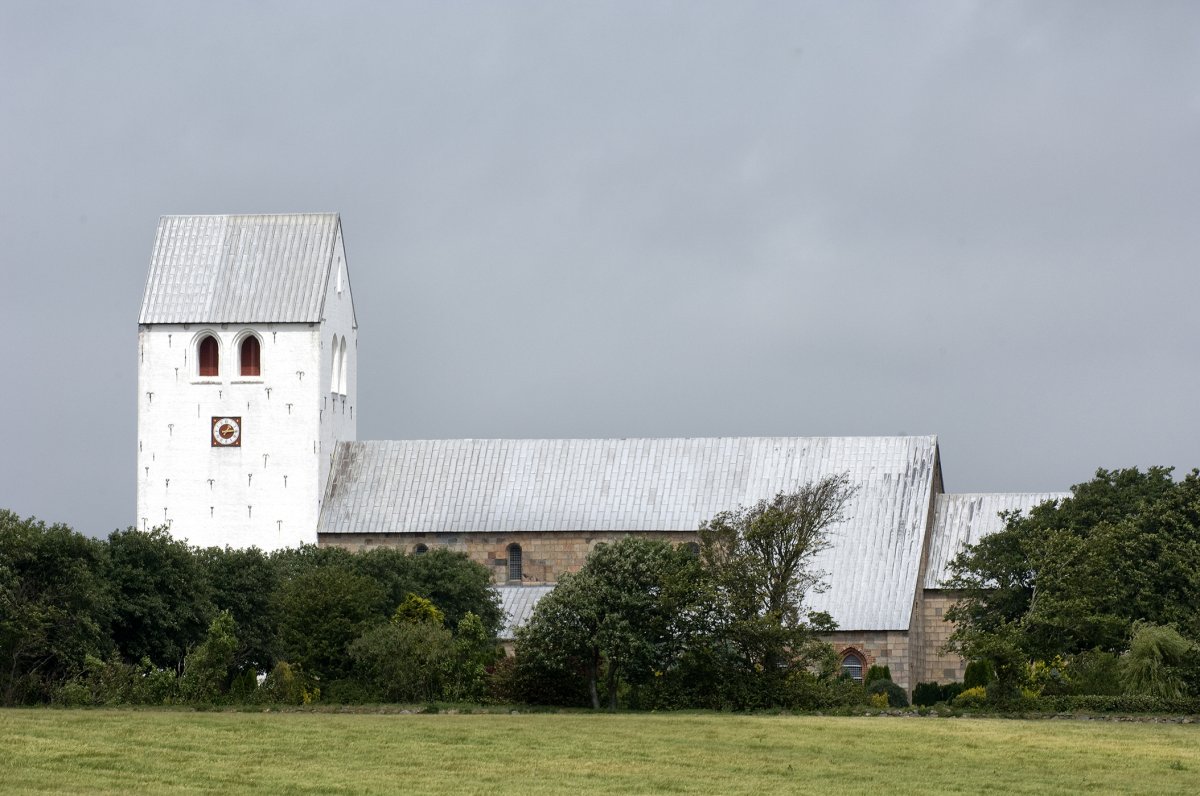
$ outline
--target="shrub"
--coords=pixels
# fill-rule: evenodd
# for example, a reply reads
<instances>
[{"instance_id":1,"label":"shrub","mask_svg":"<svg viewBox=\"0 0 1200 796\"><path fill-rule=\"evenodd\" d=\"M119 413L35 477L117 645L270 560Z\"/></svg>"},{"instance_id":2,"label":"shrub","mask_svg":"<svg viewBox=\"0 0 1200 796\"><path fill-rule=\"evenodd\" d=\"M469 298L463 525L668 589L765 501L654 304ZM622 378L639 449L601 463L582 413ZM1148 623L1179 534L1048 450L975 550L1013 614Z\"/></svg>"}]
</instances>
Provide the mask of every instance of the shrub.
<instances>
[{"instance_id":1,"label":"shrub","mask_svg":"<svg viewBox=\"0 0 1200 796\"><path fill-rule=\"evenodd\" d=\"M1200 714L1200 697L1168 698L1145 695L1121 694L1118 695L1079 695L1043 697L1039 700L1039 709L1055 712L1094 712Z\"/></svg>"},{"instance_id":2,"label":"shrub","mask_svg":"<svg viewBox=\"0 0 1200 796\"><path fill-rule=\"evenodd\" d=\"M354 678L378 699L394 702L426 702L439 698L442 694L445 672L454 664L455 648L450 632L431 622L412 623L383 623L366 631L349 646L349 656L353 661Z\"/></svg>"},{"instance_id":3,"label":"shrub","mask_svg":"<svg viewBox=\"0 0 1200 796\"><path fill-rule=\"evenodd\" d=\"M266 677L257 692L257 702L268 704L285 704L296 705L307 704L319 700L321 691L312 678L306 675L299 664L292 664L281 660Z\"/></svg>"},{"instance_id":4,"label":"shrub","mask_svg":"<svg viewBox=\"0 0 1200 796\"><path fill-rule=\"evenodd\" d=\"M917 706L930 706L935 704L940 701L943 701L942 690L938 683L934 682L921 682L916 685L913 696L913 704Z\"/></svg>"},{"instance_id":5,"label":"shrub","mask_svg":"<svg viewBox=\"0 0 1200 796\"><path fill-rule=\"evenodd\" d=\"M871 706L877 709L885 709L889 707L889 697L887 693L882 692L878 693L870 694L870 702Z\"/></svg>"},{"instance_id":6,"label":"shrub","mask_svg":"<svg viewBox=\"0 0 1200 796\"><path fill-rule=\"evenodd\" d=\"M867 690L868 694L872 695L872 703L874 703L874 697L881 694L886 695L887 702L890 707L907 707L909 704L905 690L890 680L886 679L878 679L869 683Z\"/></svg>"},{"instance_id":7,"label":"shrub","mask_svg":"<svg viewBox=\"0 0 1200 796\"><path fill-rule=\"evenodd\" d=\"M880 680L884 680L891 681L890 666L883 666L873 665L869 667L863 682L868 684Z\"/></svg>"},{"instance_id":8,"label":"shrub","mask_svg":"<svg viewBox=\"0 0 1200 796\"><path fill-rule=\"evenodd\" d=\"M986 687L995 677L992 665L989 661L980 659L969 662L965 670L963 683L965 691L977 687Z\"/></svg>"},{"instance_id":9,"label":"shrub","mask_svg":"<svg viewBox=\"0 0 1200 796\"><path fill-rule=\"evenodd\" d=\"M1079 653L1072 658L1069 665L1071 684L1071 693L1077 695L1116 695L1121 693L1121 686L1119 678L1119 659L1115 654L1097 649Z\"/></svg>"},{"instance_id":10,"label":"shrub","mask_svg":"<svg viewBox=\"0 0 1200 796\"><path fill-rule=\"evenodd\" d=\"M957 707L967 709L980 709L986 706L987 702L987 689L983 686L975 686L966 689L953 699L952 704Z\"/></svg>"},{"instance_id":11,"label":"shrub","mask_svg":"<svg viewBox=\"0 0 1200 796\"><path fill-rule=\"evenodd\" d=\"M187 701L212 703L226 693L238 643L235 633L235 626L230 612L224 611L211 623L205 640L185 658L184 670L180 680L180 694Z\"/></svg>"},{"instance_id":12,"label":"shrub","mask_svg":"<svg viewBox=\"0 0 1200 796\"><path fill-rule=\"evenodd\" d=\"M1167 699L1183 697L1186 689L1180 668L1186 658L1193 650L1194 645L1171 627L1138 622L1134 626L1134 632L1129 650L1120 660L1119 671L1120 681L1127 693L1162 697Z\"/></svg>"}]
</instances>

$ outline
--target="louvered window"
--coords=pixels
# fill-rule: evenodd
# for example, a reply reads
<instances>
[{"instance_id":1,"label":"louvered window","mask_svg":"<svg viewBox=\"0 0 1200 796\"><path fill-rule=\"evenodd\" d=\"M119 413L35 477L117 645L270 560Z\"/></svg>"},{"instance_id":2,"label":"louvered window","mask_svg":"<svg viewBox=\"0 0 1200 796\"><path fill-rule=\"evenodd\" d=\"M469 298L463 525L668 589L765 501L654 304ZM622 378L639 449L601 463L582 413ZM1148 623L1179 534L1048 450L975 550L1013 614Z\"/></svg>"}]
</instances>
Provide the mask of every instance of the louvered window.
<instances>
[{"instance_id":1,"label":"louvered window","mask_svg":"<svg viewBox=\"0 0 1200 796\"><path fill-rule=\"evenodd\" d=\"M206 336L199 342L198 351L199 375L203 377L215 377L219 375L219 351L218 344L215 338L211 336Z\"/></svg>"}]
</instances>

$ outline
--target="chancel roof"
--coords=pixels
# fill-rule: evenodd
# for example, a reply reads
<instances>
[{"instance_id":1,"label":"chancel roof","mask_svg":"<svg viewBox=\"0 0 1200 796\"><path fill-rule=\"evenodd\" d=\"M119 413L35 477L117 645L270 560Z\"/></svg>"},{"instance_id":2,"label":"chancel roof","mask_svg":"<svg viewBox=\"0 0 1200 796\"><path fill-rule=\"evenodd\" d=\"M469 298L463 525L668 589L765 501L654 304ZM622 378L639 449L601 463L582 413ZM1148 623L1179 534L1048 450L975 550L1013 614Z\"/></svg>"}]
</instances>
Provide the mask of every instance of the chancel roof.
<instances>
[{"instance_id":1,"label":"chancel roof","mask_svg":"<svg viewBox=\"0 0 1200 796\"><path fill-rule=\"evenodd\" d=\"M1048 501L1070 497L1070 493L1033 492L1024 493L939 494L936 499L935 518L930 541L930 549L923 588L940 590L951 576L949 563L969 545L977 544L985 535L1004 529L1005 523L999 516L1001 512L1021 511L1026 513L1032 508Z\"/></svg>"},{"instance_id":2,"label":"chancel roof","mask_svg":"<svg viewBox=\"0 0 1200 796\"><path fill-rule=\"evenodd\" d=\"M143 323L253 323L320 322L341 221L336 213L307 214L163 216L159 223L139 321Z\"/></svg>"},{"instance_id":3,"label":"chancel roof","mask_svg":"<svg viewBox=\"0 0 1200 796\"><path fill-rule=\"evenodd\" d=\"M756 502L830 475L845 473L858 489L847 510L847 519L831 530L832 545L814 564L828 574L829 590L807 597L809 607L829 612L843 629L883 630L908 628L938 463L936 437L719 438L550 440L448 440L339 442L318 525L318 533L465 533L694 531L716 513Z\"/></svg>"}]
</instances>

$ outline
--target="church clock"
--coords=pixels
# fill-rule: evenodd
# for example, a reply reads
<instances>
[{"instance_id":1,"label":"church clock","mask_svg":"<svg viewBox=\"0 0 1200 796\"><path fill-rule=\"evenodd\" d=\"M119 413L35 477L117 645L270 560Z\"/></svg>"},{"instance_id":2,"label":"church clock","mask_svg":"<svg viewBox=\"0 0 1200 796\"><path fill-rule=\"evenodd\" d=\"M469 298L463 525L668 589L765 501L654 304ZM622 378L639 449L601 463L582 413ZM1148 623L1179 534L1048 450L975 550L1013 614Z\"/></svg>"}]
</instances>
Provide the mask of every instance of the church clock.
<instances>
[{"instance_id":1,"label":"church clock","mask_svg":"<svg viewBox=\"0 0 1200 796\"><path fill-rule=\"evenodd\" d=\"M212 417L212 424L211 443L212 447L240 447L242 432L240 417Z\"/></svg>"}]
</instances>

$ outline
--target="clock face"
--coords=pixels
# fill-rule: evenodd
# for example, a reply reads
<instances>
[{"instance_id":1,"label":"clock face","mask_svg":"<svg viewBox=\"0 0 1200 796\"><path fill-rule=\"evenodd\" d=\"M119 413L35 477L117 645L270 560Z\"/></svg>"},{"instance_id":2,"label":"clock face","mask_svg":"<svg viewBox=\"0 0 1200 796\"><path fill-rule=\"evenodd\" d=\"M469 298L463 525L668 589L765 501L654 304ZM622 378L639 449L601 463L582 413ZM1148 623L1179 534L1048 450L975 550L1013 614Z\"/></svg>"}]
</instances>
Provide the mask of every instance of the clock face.
<instances>
[{"instance_id":1,"label":"clock face","mask_svg":"<svg viewBox=\"0 0 1200 796\"><path fill-rule=\"evenodd\" d=\"M241 441L241 417L212 417L212 426L211 443L212 447L240 447Z\"/></svg>"}]
</instances>

